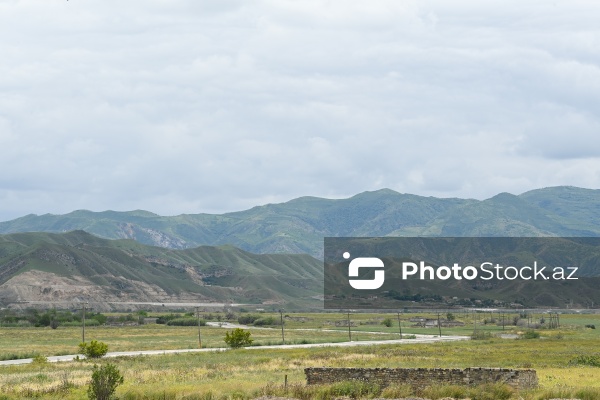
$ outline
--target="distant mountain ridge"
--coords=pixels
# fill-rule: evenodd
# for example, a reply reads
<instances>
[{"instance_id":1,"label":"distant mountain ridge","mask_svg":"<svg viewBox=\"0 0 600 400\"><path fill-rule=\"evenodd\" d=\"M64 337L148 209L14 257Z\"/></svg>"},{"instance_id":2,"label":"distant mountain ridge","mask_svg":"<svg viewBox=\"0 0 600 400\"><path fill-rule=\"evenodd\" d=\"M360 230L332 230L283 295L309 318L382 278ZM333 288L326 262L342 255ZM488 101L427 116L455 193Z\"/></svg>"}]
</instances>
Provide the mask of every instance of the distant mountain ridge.
<instances>
[{"instance_id":1,"label":"distant mountain ridge","mask_svg":"<svg viewBox=\"0 0 600 400\"><path fill-rule=\"evenodd\" d=\"M161 216L145 211L117 212L113 211L95 212L81 210L62 215L30 215L10 221L0 223L0 233L33 232L64 232L82 230L107 239L133 239L144 244L176 249L190 248L201 245L220 245L229 244L254 253L306 253L322 258L322 237L331 236L600 236L600 190L586 189L568 186L560 186L533 190L519 195L503 193L482 201L470 199L426 197L400 193L387 189L361 193L347 199L332 200L313 197L302 197L283 203L259 206L244 211L221 214L191 214L168 217Z\"/></svg>"}]
</instances>

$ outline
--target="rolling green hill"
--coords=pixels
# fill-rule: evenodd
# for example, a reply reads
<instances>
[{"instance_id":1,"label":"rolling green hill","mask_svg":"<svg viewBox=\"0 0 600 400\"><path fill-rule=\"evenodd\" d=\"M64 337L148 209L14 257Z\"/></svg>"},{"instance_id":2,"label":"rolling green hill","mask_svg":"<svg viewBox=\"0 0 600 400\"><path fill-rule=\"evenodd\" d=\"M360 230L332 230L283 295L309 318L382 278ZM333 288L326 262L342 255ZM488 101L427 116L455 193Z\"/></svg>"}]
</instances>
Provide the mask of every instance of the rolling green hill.
<instances>
[{"instance_id":1,"label":"rolling green hill","mask_svg":"<svg viewBox=\"0 0 600 400\"><path fill-rule=\"evenodd\" d=\"M53 303L75 303L86 300L102 308L111 308L108 304L139 302L175 303L180 302L209 302L255 304L285 304L289 307L317 307L321 303L315 298L322 294L322 263L308 255L254 254L229 246L214 247L207 246L178 250L147 246L132 240L110 240L99 238L83 231L75 231L63 234L43 233L23 233L0 236L0 302L5 304L26 301Z\"/></svg>"},{"instance_id":2,"label":"rolling green hill","mask_svg":"<svg viewBox=\"0 0 600 400\"><path fill-rule=\"evenodd\" d=\"M194 214L165 217L145 211L117 212L112 211L96 212L82 210L63 215L30 215L0 224L0 233L33 232L62 232L81 230L109 239L133 239L141 243L169 248L181 249L204 245L218 245L229 244L254 253L306 253L322 259L322 239L328 236L600 236L600 191L573 187L554 187L535 190L516 196L504 192L484 201L468 199L424 197L398 193L388 189L362 193L347 199L334 200L311 197L302 197L285 203L260 206L244 211L216 215L206 214Z\"/></svg>"}]
</instances>

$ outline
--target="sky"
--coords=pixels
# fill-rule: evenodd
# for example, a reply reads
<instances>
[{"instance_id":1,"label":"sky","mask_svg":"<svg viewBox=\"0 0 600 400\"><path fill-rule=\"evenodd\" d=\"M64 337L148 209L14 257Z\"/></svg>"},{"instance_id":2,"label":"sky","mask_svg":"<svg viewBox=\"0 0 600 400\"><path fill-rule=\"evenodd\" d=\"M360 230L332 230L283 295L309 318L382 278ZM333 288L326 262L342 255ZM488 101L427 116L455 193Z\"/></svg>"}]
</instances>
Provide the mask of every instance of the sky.
<instances>
[{"instance_id":1,"label":"sky","mask_svg":"<svg viewBox=\"0 0 600 400\"><path fill-rule=\"evenodd\" d=\"M368 0L0 0L0 221L30 214L63 214L80 208L96 211L145 209L165 216L186 213L223 213L304 196L339 198L383 188L426 196L486 199L500 192L520 193L541 187L565 185L599 189L600 183L600 1Z\"/></svg>"}]
</instances>

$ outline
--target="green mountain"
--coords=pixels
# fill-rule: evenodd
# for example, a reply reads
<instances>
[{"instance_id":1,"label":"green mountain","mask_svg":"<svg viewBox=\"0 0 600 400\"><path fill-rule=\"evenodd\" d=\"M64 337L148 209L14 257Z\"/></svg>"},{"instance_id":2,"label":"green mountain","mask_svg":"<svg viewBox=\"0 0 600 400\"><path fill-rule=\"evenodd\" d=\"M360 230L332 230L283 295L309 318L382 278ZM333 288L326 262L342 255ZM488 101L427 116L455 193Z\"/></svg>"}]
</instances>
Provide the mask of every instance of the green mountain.
<instances>
[{"instance_id":1,"label":"green mountain","mask_svg":"<svg viewBox=\"0 0 600 400\"><path fill-rule=\"evenodd\" d=\"M132 240L110 240L99 238L83 231L74 231L64 234L42 233L25 233L0 235L0 304L16 303L26 301L44 304L76 304L81 301L88 301L98 309L127 308L136 302L171 303L226 303L276 305L289 307L319 307L323 281L322 262L307 255L266 254L257 255L229 246L214 247L208 246L179 250L148 246Z\"/></svg>"},{"instance_id":2,"label":"green mountain","mask_svg":"<svg viewBox=\"0 0 600 400\"><path fill-rule=\"evenodd\" d=\"M482 201L469 199L425 197L398 193L388 189L362 193L347 199L334 200L311 197L302 197L285 203L260 206L244 211L216 215L206 214L195 214L164 217L144 211L121 212L107 211L103 212L75 211L65 215L30 215L0 224L0 233L31 232L65 232L73 230L82 230L104 238L115 239L133 239L141 243L169 248L181 249L204 245L220 245L229 244L254 253L306 253L321 259L323 237L334 236L600 236L600 191L573 187L554 187L535 190L519 195L503 193Z\"/></svg>"}]
</instances>

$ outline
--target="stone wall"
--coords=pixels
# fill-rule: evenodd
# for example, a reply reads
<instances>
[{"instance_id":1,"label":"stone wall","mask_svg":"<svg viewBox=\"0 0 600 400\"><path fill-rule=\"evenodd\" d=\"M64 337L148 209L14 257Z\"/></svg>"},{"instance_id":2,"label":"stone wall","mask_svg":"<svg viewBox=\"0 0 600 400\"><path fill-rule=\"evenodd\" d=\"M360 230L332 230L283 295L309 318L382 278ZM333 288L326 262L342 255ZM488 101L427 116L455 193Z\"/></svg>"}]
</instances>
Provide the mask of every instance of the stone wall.
<instances>
[{"instance_id":1,"label":"stone wall","mask_svg":"<svg viewBox=\"0 0 600 400\"><path fill-rule=\"evenodd\" d=\"M530 369L518 370L498 368L435 369L420 368L416 369L399 368L305 368L307 384L328 384L343 381L360 381L378 384L383 387L395 384L409 384L416 388L420 388L437 384L460 385L475 385L498 382L506 384L516 389L525 389L537 387L538 383L536 371Z\"/></svg>"}]
</instances>

